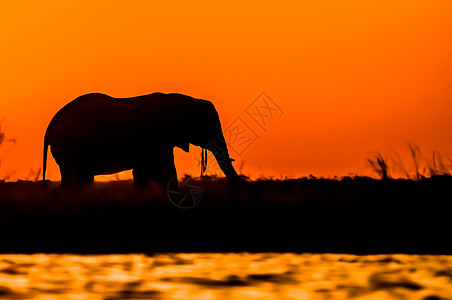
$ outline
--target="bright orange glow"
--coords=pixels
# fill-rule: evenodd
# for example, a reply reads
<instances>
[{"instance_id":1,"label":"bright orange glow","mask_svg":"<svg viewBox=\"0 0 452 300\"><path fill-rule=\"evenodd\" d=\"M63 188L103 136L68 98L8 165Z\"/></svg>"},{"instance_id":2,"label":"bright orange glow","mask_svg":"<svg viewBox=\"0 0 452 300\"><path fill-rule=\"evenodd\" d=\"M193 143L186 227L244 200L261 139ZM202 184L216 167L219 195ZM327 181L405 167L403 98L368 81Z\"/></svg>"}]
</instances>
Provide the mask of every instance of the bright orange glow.
<instances>
[{"instance_id":1,"label":"bright orange glow","mask_svg":"<svg viewBox=\"0 0 452 300\"><path fill-rule=\"evenodd\" d=\"M436 149L444 154L452 154L452 17L452 0L424 1L359 0L341 1L330 0L320 1L123 1L19 1L4 1L0 6L0 92L0 118L7 117L2 124L7 136L18 139L16 144L5 144L0 149L0 178L15 171L13 178L24 178L41 164L44 132L53 115L68 102L80 95L91 92L102 92L118 98L156 92L178 92L210 100L215 104L225 128L240 116L260 137L240 156L232 154L237 169L243 161L243 173L255 176L304 176L311 173L318 176L333 176L367 172L366 158L375 151L390 153L393 149L403 156L407 154L406 142L417 144L426 156ZM284 114L268 123L265 131L248 118L245 109L263 90L283 109ZM192 146L190 155L176 149L176 164L179 173L199 174L196 158L200 155L200 149ZM50 157L48 174L50 179L59 179L58 167Z\"/></svg>"}]
</instances>

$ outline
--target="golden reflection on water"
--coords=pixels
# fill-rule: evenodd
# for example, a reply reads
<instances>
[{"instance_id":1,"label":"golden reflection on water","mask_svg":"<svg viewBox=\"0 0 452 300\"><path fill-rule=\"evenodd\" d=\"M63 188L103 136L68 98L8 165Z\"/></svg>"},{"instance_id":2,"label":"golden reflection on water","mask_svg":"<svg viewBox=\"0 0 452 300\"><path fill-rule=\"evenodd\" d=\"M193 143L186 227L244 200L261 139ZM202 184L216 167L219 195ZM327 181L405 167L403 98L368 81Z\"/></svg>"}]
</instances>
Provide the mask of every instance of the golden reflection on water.
<instances>
[{"instance_id":1,"label":"golden reflection on water","mask_svg":"<svg viewBox=\"0 0 452 300\"><path fill-rule=\"evenodd\" d=\"M207 253L197 253L193 254L177 253L148 256L140 254L122 255L97 255L93 256L40 254L28 255L0 255L0 299L87 299L91 300L106 299L302 299L418 299L423 300L452 299L452 256L400 255L381 255L361 256L337 254L253 253L231 253L227 254Z\"/></svg>"}]
</instances>

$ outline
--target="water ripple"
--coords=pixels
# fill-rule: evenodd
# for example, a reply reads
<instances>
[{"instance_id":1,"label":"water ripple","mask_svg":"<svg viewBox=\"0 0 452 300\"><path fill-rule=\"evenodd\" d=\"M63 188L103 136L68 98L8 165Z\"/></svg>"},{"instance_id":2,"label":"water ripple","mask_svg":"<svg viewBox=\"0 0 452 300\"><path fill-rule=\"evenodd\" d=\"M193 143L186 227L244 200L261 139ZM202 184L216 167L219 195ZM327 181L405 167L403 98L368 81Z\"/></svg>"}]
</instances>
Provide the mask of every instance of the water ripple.
<instances>
[{"instance_id":1,"label":"water ripple","mask_svg":"<svg viewBox=\"0 0 452 300\"><path fill-rule=\"evenodd\" d=\"M452 299L452 256L404 255L376 255L362 256L334 254L256 253L171 253L148 256L140 254L118 255L65 255L45 254L23 255L0 255L0 299L87 299L91 300L142 299L328 299L404 299L427 300Z\"/></svg>"}]
</instances>

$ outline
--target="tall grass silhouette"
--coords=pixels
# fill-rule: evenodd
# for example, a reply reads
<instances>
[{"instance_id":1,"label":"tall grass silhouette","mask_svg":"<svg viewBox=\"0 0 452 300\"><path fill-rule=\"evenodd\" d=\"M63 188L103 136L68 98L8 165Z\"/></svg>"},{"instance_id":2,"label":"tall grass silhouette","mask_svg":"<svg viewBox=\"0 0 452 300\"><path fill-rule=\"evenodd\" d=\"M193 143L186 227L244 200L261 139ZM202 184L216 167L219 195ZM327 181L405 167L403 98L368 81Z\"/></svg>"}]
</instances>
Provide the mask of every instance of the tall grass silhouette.
<instances>
[{"instance_id":1,"label":"tall grass silhouette","mask_svg":"<svg viewBox=\"0 0 452 300\"><path fill-rule=\"evenodd\" d=\"M17 140L18 139L12 138L7 138L7 135L5 130L5 126L2 126L4 121L7 119L5 117L0 120L0 151L7 143L16 144ZM42 170L42 167L40 167L36 169L35 168L31 168L29 169L29 173L23 178L26 180L36 181L38 180ZM13 172L10 172L4 176L0 177L0 181L5 181L10 179L11 177L16 171L11 171ZM1 172L2 159L0 155L0 170Z\"/></svg>"},{"instance_id":2,"label":"tall grass silhouette","mask_svg":"<svg viewBox=\"0 0 452 300\"><path fill-rule=\"evenodd\" d=\"M422 155L419 146L409 143L408 146L410 157L409 164L405 163L403 159L395 152L391 155L384 156L378 152L367 160L373 171L380 179L385 180L389 178L401 177L408 179L413 179L418 181L424 178L441 175L452 175L452 160L449 156L442 154L438 151L433 151L430 158Z\"/></svg>"},{"instance_id":3,"label":"tall grass silhouette","mask_svg":"<svg viewBox=\"0 0 452 300\"><path fill-rule=\"evenodd\" d=\"M380 176L382 180L387 180L388 178L388 166L386 161L380 153L378 153L374 156L376 157L368 158L369 165L370 164L374 171L376 173Z\"/></svg>"},{"instance_id":4,"label":"tall grass silhouette","mask_svg":"<svg viewBox=\"0 0 452 300\"><path fill-rule=\"evenodd\" d=\"M16 139L12 138L7 138L3 124L6 118L5 117L0 120L0 150L3 148L6 143L11 143L15 144L16 143ZM0 177L0 181L4 181L9 179L14 172L11 173L6 175L1 178ZM1 171L2 160L1 156L0 159L0 169Z\"/></svg>"}]
</instances>

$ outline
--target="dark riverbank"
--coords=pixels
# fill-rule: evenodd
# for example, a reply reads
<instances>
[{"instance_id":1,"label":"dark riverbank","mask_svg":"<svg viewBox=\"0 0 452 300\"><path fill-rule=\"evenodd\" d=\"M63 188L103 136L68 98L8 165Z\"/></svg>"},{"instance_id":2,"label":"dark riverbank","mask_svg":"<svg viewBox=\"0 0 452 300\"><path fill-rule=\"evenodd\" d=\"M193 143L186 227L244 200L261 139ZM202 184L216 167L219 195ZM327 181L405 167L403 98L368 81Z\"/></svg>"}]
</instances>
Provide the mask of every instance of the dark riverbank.
<instances>
[{"instance_id":1,"label":"dark riverbank","mask_svg":"<svg viewBox=\"0 0 452 300\"><path fill-rule=\"evenodd\" d=\"M202 196L199 204L192 208L179 209L169 201L166 190L155 186L147 190L136 189L131 181L98 183L89 188L71 190L59 188L59 183L48 183L45 188L41 182L0 183L0 253L62 252L79 253L180 252L223 252L238 251L261 252L328 252L361 254L378 253L413 253L452 254L450 239L452 204L452 176L437 176L418 181L408 180L390 180L384 181L367 178L347 178L340 180L321 179L275 180L252 181L239 186L232 185L224 180L215 181L205 178L202 183L202 192L198 189L189 195ZM201 186L200 181L192 181L193 186Z\"/></svg>"}]
</instances>

